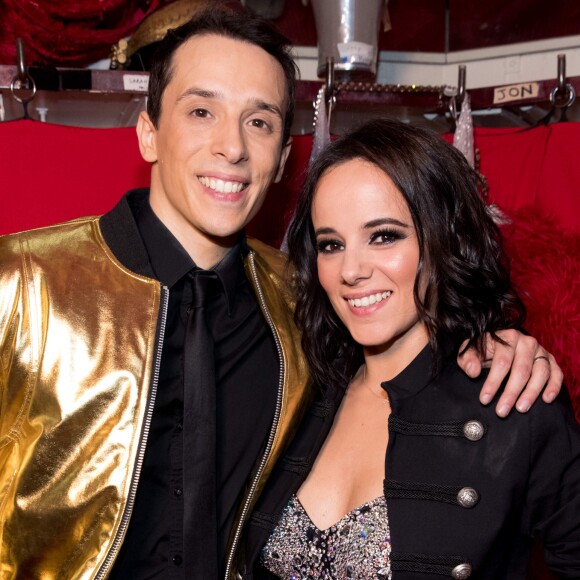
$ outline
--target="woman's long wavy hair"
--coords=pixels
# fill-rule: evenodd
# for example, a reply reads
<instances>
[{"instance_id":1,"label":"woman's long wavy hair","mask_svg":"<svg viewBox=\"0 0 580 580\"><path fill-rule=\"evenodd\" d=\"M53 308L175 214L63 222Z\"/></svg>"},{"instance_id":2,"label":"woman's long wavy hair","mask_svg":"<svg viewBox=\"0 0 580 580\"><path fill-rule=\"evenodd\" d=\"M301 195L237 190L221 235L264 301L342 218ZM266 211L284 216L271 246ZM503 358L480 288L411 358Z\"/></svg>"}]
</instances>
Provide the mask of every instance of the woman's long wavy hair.
<instances>
[{"instance_id":1,"label":"woman's long wavy hair","mask_svg":"<svg viewBox=\"0 0 580 580\"><path fill-rule=\"evenodd\" d=\"M363 361L362 347L355 342L334 311L318 280L316 242L311 217L312 204L319 181L331 168L354 159L370 162L389 176L403 196L410 210L419 243L420 257L414 288L414 297L420 319L426 326L434 354L435 370L440 367L444 354L444 345L451 345L456 353L465 338L481 353L484 349L485 332L489 332L497 339L496 330L521 326L525 317L525 308L510 283L508 263L502 248L500 232L490 216L478 192L479 179L462 154L435 133L390 119L374 119L338 139L319 155L309 171L288 236L289 256L295 270L294 276L297 301L295 317L302 334L302 342L315 382L320 386L346 386Z\"/></svg>"}]
</instances>

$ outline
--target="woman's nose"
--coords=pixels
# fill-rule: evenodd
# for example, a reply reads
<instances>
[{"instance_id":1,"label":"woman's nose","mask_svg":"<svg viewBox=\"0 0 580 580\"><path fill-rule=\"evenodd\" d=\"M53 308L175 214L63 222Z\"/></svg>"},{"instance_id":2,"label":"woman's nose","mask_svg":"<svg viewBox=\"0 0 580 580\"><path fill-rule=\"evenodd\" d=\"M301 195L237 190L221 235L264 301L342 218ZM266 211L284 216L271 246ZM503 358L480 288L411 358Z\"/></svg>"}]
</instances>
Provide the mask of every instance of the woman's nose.
<instances>
[{"instance_id":1,"label":"woman's nose","mask_svg":"<svg viewBox=\"0 0 580 580\"><path fill-rule=\"evenodd\" d=\"M357 251L345 250L343 253L343 258L341 266L341 278L344 283L351 286L356 285L359 281L370 278L372 272L372 266L368 260L366 260L363 253Z\"/></svg>"}]
</instances>

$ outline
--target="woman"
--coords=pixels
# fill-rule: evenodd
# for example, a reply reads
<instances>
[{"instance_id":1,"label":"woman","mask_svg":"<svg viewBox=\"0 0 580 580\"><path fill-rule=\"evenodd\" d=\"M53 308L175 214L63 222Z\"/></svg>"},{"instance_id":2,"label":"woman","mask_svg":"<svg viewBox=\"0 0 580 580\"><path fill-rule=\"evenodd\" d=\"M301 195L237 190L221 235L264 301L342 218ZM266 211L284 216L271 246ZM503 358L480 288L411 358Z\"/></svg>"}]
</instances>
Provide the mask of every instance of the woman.
<instances>
[{"instance_id":1,"label":"woman","mask_svg":"<svg viewBox=\"0 0 580 580\"><path fill-rule=\"evenodd\" d=\"M297 321L303 333L303 343L320 395L259 500L247 531L246 578L356 578L411 579L447 576L452 578L523 579L526 575L532 537L543 539L550 568L565 578L580 578L580 432L564 393L554 405L536 405L528 414L499 419L491 406L481 407L477 397L485 376L473 381L458 369L454 354L464 339L482 350L484 333L521 325L525 309L510 284L498 232L477 192L477 177L459 153L434 134L392 120L374 120L332 144L312 166L289 236L290 255L296 269Z\"/></svg>"}]
</instances>

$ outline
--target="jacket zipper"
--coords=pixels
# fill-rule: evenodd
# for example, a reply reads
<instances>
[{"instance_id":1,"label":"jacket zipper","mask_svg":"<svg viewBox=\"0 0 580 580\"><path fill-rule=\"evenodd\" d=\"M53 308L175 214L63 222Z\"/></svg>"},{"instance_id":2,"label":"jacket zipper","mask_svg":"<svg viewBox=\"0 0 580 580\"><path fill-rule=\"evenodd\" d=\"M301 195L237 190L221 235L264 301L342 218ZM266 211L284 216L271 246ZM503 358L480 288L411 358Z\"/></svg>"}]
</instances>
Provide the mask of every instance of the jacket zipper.
<instances>
[{"instance_id":1,"label":"jacket zipper","mask_svg":"<svg viewBox=\"0 0 580 580\"><path fill-rule=\"evenodd\" d=\"M257 275L254 258L254 253L252 250L249 254L250 266L253 278L257 291L259 301L273 335L278 353L280 364L279 380L275 413L266 448L262 457L257 471L252 481L250 489L243 507L239 521L237 525L232 545L226 560L225 576L225 580L227 580L231 571L233 557L240 539L241 534L244 523L248 515L250 504L254 495L258 481L259 481L272 447L279 420L282 402L283 386L285 371L284 359L280 340L266 303Z\"/></svg>"},{"instance_id":2,"label":"jacket zipper","mask_svg":"<svg viewBox=\"0 0 580 580\"><path fill-rule=\"evenodd\" d=\"M162 286L161 291L162 300L160 325L156 356L153 371L151 390L147 407L134 470L125 509L116 535L102 565L96 575L94 580L103 580L110 571L110 567L117 555L125 535L134 504L149 432L157 390L160 367L161 356L165 332L169 295L168 287Z\"/></svg>"}]
</instances>

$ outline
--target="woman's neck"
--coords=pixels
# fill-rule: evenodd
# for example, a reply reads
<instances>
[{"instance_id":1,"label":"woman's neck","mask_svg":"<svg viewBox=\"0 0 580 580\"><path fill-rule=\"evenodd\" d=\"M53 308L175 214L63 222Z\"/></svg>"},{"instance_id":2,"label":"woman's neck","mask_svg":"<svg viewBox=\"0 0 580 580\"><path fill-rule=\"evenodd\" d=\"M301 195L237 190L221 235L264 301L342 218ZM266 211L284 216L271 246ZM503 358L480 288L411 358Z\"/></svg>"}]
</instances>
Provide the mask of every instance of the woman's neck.
<instances>
[{"instance_id":1,"label":"woman's neck","mask_svg":"<svg viewBox=\"0 0 580 580\"><path fill-rule=\"evenodd\" d=\"M411 337L407 337L406 341L395 341L386 347L364 347L363 351L365 363L365 377L373 383L378 384L384 381L392 379L402 372L416 357L428 343L429 339L427 331L416 333Z\"/></svg>"}]
</instances>

